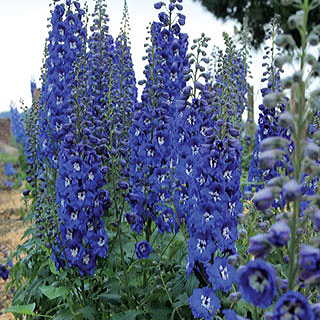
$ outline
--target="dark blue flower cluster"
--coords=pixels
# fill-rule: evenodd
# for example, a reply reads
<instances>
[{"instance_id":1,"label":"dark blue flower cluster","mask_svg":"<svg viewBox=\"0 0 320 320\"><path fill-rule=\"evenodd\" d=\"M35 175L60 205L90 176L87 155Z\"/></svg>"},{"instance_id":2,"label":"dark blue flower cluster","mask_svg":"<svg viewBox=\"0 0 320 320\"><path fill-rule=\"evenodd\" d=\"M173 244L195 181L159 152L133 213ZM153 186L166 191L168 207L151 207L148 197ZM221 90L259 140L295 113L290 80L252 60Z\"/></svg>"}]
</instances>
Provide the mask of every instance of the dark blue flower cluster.
<instances>
[{"instance_id":1,"label":"dark blue flower cluster","mask_svg":"<svg viewBox=\"0 0 320 320\"><path fill-rule=\"evenodd\" d=\"M7 280L9 276L9 271L5 265L0 264L0 278L4 279L2 280Z\"/></svg>"},{"instance_id":2,"label":"dark blue flower cluster","mask_svg":"<svg viewBox=\"0 0 320 320\"><path fill-rule=\"evenodd\" d=\"M258 128L255 139L255 145L250 164L248 175L248 181L252 184L246 188L248 191L252 190L253 185L259 191L267 181L275 177L279 176L281 168L282 169L289 171L290 169L288 156L285 155L286 162L284 158L280 160L275 160L267 154L262 154L261 143L264 139L272 137L281 137L290 139L290 133L286 128L279 126L279 114L285 110L285 105L280 103L275 102L271 105L273 106L261 104L259 107L260 112L258 122ZM266 68L266 70L263 74L262 82L267 82L267 87L260 90L263 98L272 92L280 92L281 88L281 81L280 77L282 70L274 65L274 58L272 53L270 62L265 61L261 66ZM293 147L291 143L287 152L292 153ZM265 59L270 58L266 54ZM276 202L274 206L278 206Z\"/></svg>"},{"instance_id":3,"label":"dark blue flower cluster","mask_svg":"<svg viewBox=\"0 0 320 320\"><path fill-rule=\"evenodd\" d=\"M114 46L114 53L112 69L112 73L113 77L112 82L112 108L110 122L112 133L110 137L110 145L114 166L120 168L116 183L119 184L120 189L127 189L128 174L129 166L128 159L129 149L129 129L132 123L132 116L137 104L137 91L135 73L133 67L131 52L131 45L129 37L130 28L128 7L125 0L120 32L115 41Z\"/></svg>"},{"instance_id":4,"label":"dark blue flower cluster","mask_svg":"<svg viewBox=\"0 0 320 320\"><path fill-rule=\"evenodd\" d=\"M214 292L218 291L229 292L235 280L235 269L228 261L228 256L236 253L235 242L237 238L237 217L242 211L240 186L241 166L241 145L237 138L239 134L231 122L224 121L223 116L226 111L225 107L221 101L224 97L222 88L227 86L228 77L222 77L219 73L217 77L218 81L214 85L202 84L194 77L194 88L186 87L183 91L179 105L176 135L176 151L178 158L176 169L176 177L179 182L175 198L175 206L179 215L186 220L190 237L187 270L188 274L194 272L206 288L196 289L190 299L190 305L194 316L198 318L211 319L219 307L219 301ZM206 47L207 38L203 35L196 43L194 48L199 52L193 56L197 62L192 75L196 75L198 70L206 80L206 74L201 67L201 63L207 60L200 60L203 51L202 46ZM234 100L237 94L241 95L244 89L234 87ZM237 114L231 115L237 120ZM239 112L236 106L234 113Z\"/></svg>"},{"instance_id":5,"label":"dark blue flower cluster","mask_svg":"<svg viewBox=\"0 0 320 320\"><path fill-rule=\"evenodd\" d=\"M23 146L24 144L26 135L23 122L23 114L20 113L16 107L12 106L10 108L11 127L11 131L17 143L21 144Z\"/></svg>"},{"instance_id":6,"label":"dark blue flower cluster","mask_svg":"<svg viewBox=\"0 0 320 320\"><path fill-rule=\"evenodd\" d=\"M86 135L89 143L94 147L96 151L102 158L102 162L106 165L111 151L107 149L110 141L110 120L112 114L113 88L113 77L115 77L112 71L112 66L114 62L114 42L113 38L109 33L109 18L107 14L105 1L97 1L93 15L93 24L91 27L91 34L88 41L87 66L87 96L87 100L84 106L86 113L84 114L85 124L84 134Z\"/></svg>"},{"instance_id":7,"label":"dark blue flower cluster","mask_svg":"<svg viewBox=\"0 0 320 320\"><path fill-rule=\"evenodd\" d=\"M146 77L144 90L141 98L142 102L138 104L134 113L132 126L129 131L130 136L129 143L131 152L130 159L130 180L131 192L129 196L132 212L126 216L133 230L140 233L147 220L154 221L160 232L168 232L177 231L179 222L171 205L173 198L173 188L172 169L175 164L175 159L173 143L171 138L177 112L175 100L179 95L186 82L184 72L189 63L186 57L188 42L187 35L179 31L185 22L185 16L179 12L183 7L178 1L172 0L164 12L159 13L159 22L155 22L151 25L150 34L151 45L147 46L147 55L148 63L144 72ZM154 4L156 8L165 7L163 2ZM178 21L174 23L176 16Z\"/></svg>"},{"instance_id":8,"label":"dark blue flower cluster","mask_svg":"<svg viewBox=\"0 0 320 320\"><path fill-rule=\"evenodd\" d=\"M64 138L76 123L75 114L73 108L73 97L72 93L75 79L74 66L75 61L83 51L84 41L86 38L86 32L83 26L82 17L85 15L78 1L65 0L56 2L52 12L51 23L51 29L47 44L47 54L45 66L46 70L45 80L42 87L41 98L40 103L42 107L40 113L39 125L40 129L39 140L39 153L38 157L49 162L52 168L58 168L58 157L59 147Z\"/></svg>"},{"instance_id":9,"label":"dark blue flower cluster","mask_svg":"<svg viewBox=\"0 0 320 320\"><path fill-rule=\"evenodd\" d=\"M95 150L89 146L81 143L77 145L70 143L68 146L66 143L59 153L59 159L58 176L56 184L56 191L57 203L59 207L58 213L60 228L60 236L58 236L56 245L53 249L53 258L56 264L57 268L64 267L66 262L68 267L78 267L80 274L93 274L95 270L96 262L97 257L106 257L108 246L108 238L105 229L103 218L105 211L109 208L111 203L108 191L101 188L105 185L104 173L101 163L100 157L96 155Z\"/></svg>"}]
</instances>

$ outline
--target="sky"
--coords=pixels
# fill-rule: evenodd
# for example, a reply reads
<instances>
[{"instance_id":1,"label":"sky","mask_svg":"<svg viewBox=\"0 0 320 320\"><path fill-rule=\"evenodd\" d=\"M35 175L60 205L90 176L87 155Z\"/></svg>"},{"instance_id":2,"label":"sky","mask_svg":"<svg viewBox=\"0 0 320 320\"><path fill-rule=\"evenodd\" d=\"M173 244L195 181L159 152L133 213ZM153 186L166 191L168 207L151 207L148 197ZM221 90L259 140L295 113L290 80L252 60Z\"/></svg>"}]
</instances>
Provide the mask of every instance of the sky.
<instances>
[{"instance_id":1,"label":"sky","mask_svg":"<svg viewBox=\"0 0 320 320\"><path fill-rule=\"evenodd\" d=\"M49 14L49 4L51 0L0 0L0 37L1 41L0 60L0 112L8 110L12 101L19 108L21 98L27 106L31 104L30 80L34 79L40 85L39 79L42 65L44 44L48 33L47 27ZM222 31L233 35L235 23L218 20L197 1L191 0L184 0L184 13L187 17L186 24L182 31L188 33L191 40L199 37L203 31L211 38L211 45L223 46ZM155 20L158 13L153 7L155 0L127 0L130 16L131 32L132 54L137 80L143 79L143 69L145 64L141 57L145 54L144 45L146 34L146 28L151 21ZM122 15L123 0L107 0L108 10L110 18L110 32L114 37L118 34ZM87 0L90 14L93 12L95 0ZM79 2L83 4L85 0Z\"/></svg>"}]
</instances>

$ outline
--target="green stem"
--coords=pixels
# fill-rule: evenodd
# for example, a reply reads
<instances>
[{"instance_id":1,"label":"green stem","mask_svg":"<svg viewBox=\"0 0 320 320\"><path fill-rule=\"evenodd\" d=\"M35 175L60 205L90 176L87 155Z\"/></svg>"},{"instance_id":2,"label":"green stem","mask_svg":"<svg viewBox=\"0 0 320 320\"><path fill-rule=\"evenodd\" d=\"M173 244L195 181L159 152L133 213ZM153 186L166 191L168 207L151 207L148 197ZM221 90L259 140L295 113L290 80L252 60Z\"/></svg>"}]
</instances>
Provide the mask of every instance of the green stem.
<instances>
[{"instance_id":1,"label":"green stem","mask_svg":"<svg viewBox=\"0 0 320 320\"><path fill-rule=\"evenodd\" d=\"M171 297L165 282L162 275L162 271L161 270L160 275L161 281L163 285L163 287L166 293L171 304L172 305L173 305L173 301ZM180 313L178 309L176 309L178 315L181 320L183 320L183 318Z\"/></svg>"},{"instance_id":2,"label":"green stem","mask_svg":"<svg viewBox=\"0 0 320 320\"><path fill-rule=\"evenodd\" d=\"M303 146L305 142L307 127L307 122L303 120L306 110L305 83L302 79L298 86L293 88L291 112L295 115L297 115L296 126L297 131L294 137L295 148L293 156L294 178L299 184L302 180L302 174ZM298 268L298 254L300 242L297 233L300 209L300 201L295 199L293 206L293 214L289 222L289 224L291 231L291 239L289 245L289 260L288 281L289 289L293 290L295 285ZM307 42L307 33L308 35L307 27L309 8L309 0L304 0L303 6L304 16L304 22L302 28L299 29L301 38L301 46L300 69L302 75L304 71L304 60L306 52Z\"/></svg>"}]
</instances>

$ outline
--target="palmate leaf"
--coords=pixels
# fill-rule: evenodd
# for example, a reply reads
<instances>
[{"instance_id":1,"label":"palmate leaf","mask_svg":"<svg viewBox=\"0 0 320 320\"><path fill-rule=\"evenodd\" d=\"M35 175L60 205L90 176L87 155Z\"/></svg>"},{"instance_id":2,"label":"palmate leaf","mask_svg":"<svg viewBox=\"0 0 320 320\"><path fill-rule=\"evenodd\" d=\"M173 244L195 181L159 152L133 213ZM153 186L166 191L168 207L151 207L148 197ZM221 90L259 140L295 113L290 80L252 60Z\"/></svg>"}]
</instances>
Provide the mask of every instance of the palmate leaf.
<instances>
[{"instance_id":1,"label":"palmate leaf","mask_svg":"<svg viewBox=\"0 0 320 320\"><path fill-rule=\"evenodd\" d=\"M87 306L79 310L80 311L76 313L80 315L85 319L92 320L96 319L97 311L93 306Z\"/></svg>"},{"instance_id":2,"label":"palmate leaf","mask_svg":"<svg viewBox=\"0 0 320 320\"><path fill-rule=\"evenodd\" d=\"M68 292L67 288L63 287L42 286L41 286L40 289L43 294L48 298L51 299L49 300L55 299L59 297L64 297L66 296Z\"/></svg>"},{"instance_id":3,"label":"palmate leaf","mask_svg":"<svg viewBox=\"0 0 320 320\"><path fill-rule=\"evenodd\" d=\"M36 304L34 303L26 305L14 305L4 310L4 312L8 312L20 314L27 315L35 315L34 311Z\"/></svg>"}]
</instances>

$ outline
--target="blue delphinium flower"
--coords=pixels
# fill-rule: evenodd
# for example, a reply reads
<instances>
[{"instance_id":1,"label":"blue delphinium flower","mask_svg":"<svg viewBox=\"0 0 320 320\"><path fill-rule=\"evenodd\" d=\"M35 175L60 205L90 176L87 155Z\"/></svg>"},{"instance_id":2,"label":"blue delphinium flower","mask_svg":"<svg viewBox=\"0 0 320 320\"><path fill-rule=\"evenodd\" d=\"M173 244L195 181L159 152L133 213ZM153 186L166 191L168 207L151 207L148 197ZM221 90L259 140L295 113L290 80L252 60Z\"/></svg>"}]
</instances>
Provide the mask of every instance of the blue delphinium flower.
<instances>
[{"instance_id":1,"label":"blue delphinium flower","mask_svg":"<svg viewBox=\"0 0 320 320\"><path fill-rule=\"evenodd\" d=\"M228 309L229 310L223 310L223 313L225 317L225 320L249 320L246 318L244 318L236 314L236 312L232 310Z\"/></svg>"},{"instance_id":2,"label":"blue delphinium flower","mask_svg":"<svg viewBox=\"0 0 320 320\"><path fill-rule=\"evenodd\" d=\"M292 319L303 320L307 319L310 320L314 320L314 314L312 310L310 305L305 297L301 293L293 291L289 291L282 296L280 298L277 302L273 312L272 320L279 320Z\"/></svg>"},{"instance_id":3,"label":"blue delphinium flower","mask_svg":"<svg viewBox=\"0 0 320 320\"><path fill-rule=\"evenodd\" d=\"M4 174L7 176L12 176L16 174L17 173L12 163L10 162L6 163L4 165Z\"/></svg>"},{"instance_id":4,"label":"blue delphinium flower","mask_svg":"<svg viewBox=\"0 0 320 320\"><path fill-rule=\"evenodd\" d=\"M157 225L160 232L169 231L174 233L178 230L179 220L175 213L168 204L173 200L173 187L172 170L175 164L172 141L172 130L175 125L176 109L175 101L185 84L184 69L188 62L186 56L188 41L187 35L180 32L179 22L174 24L175 8L171 9L169 15L163 12L159 16L160 22L153 22L150 29L150 37L151 43L147 48L147 54L148 64L145 69L146 81L142 81L145 85L141 98L141 103L137 105L133 118L132 126L129 131L130 137L129 141L130 149L130 175L131 195L129 195L133 215L140 216L132 227L136 230L142 230L146 220L153 220ZM144 224L138 228L137 222Z\"/></svg>"},{"instance_id":5,"label":"blue delphinium flower","mask_svg":"<svg viewBox=\"0 0 320 320\"><path fill-rule=\"evenodd\" d=\"M82 104L87 91L80 82L86 83L86 70L81 62L85 58L84 47L84 42L86 34L81 20L84 12L80 7L78 2L74 1L56 5L53 11L51 39L48 60L48 72L53 72L52 78L47 77L48 90L54 90L56 94L51 94L48 102L44 109L47 113L41 124L47 123L50 135L43 131L43 138L49 142L55 137L53 149L41 149L42 153L46 155L51 165L56 171L55 189L59 223L59 230L52 248L52 258L58 268L75 267L81 275L92 275L95 271L97 257L105 258L108 250L108 239L104 225L103 216L111 203L109 193L102 187L106 184L102 160L93 144L94 137L84 128L84 124L97 123L97 115L91 113L91 117L80 117L83 115ZM57 41L64 44L63 48L57 47ZM89 111L91 105L87 105ZM87 130L93 127L88 126Z\"/></svg>"},{"instance_id":6,"label":"blue delphinium flower","mask_svg":"<svg viewBox=\"0 0 320 320\"><path fill-rule=\"evenodd\" d=\"M189 303L192 313L194 317L199 318L206 320L212 320L214 317L218 309L220 308L220 304L219 300L212 289L208 287L198 288L194 290L192 295L189 299Z\"/></svg>"},{"instance_id":7,"label":"blue delphinium flower","mask_svg":"<svg viewBox=\"0 0 320 320\"><path fill-rule=\"evenodd\" d=\"M301 270L300 277L301 280L307 280L312 279L316 280L320 278L320 249L307 245L303 245L301 248L299 260L300 270Z\"/></svg>"},{"instance_id":8,"label":"blue delphinium flower","mask_svg":"<svg viewBox=\"0 0 320 320\"><path fill-rule=\"evenodd\" d=\"M268 233L268 241L275 246L281 247L287 244L289 240L291 231L286 221L279 221L272 225Z\"/></svg>"},{"instance_id":9,"label":"blue delphinium flower","mask_svg":"<svg viewBox=\"0 0 320 320\"><path fill-rule=\"evenodd\" d=\"M57 239L57 244L54 249L54 260L59 268L65 265L69 267L77 267L81 274L94 274L97 257L106 257L108 249L108 239L104 224L103 217L105 210L109 208L111 203L109 193L102 188L105 184L100 157L95 152L95 150L87 145L68 145L61 149L59 156L58 178L56 186L57 202L59 206L58 212L60 224L60 235ZM60 248L64 248L62 253Z\"/></svg>"},{"instance_id":10,"label":"blue delphinium flower","mask_svg":"<svg viewBox=\"0 0 320 320\"><path fill-rule=\"evenodd\" d=\"M114 45L112 72L112 93L111 98L112 102L111 107L110 125L111 136L110 134L111 158L114 166L121 169L117 170L118 174L116 184L123 182L127 183L129 174L129 156L130 152L129 143L129 130L132 124L133 112L135 111L137 103L137 92L136 81L131 52L131 44L129 35L130 27L128 6L125 0L120 32L115 40Z\"/></svg>"},{"instance_id":11,"label":"blue delphinium flower","mask_svg":"<svg viewBox=\"0 0 320 320\"><path fill-rule=\"evenodd\" d=\"M148 257L152 251L152 248L148 241L144 240L145 241L141 241L137 243L136 242L135 248L135 252L137 256L139 259L148 258Z\"/></svg>"},{"instance_id":12,"label":"blue delphinium flower","mask_svg":"<svg viewBox=\"0 0 320 320\"><path fill-rule=\"evenodd\" d=\"M231 122L222 120L226 114L224 98L220 87L228 86L228 74L217 75L217 80L215 84L209 84L204 65L198 64L193 75L201 74L205 78L205 82L201 83L196 75L193 80L194 87L186 87L176 102L178 111L177 124L174 137L177 157L175 175L177 182L175 201L175 207L182 220L186 220L190 237L189 244L187 273L203 274L199 279L202 284L210 284L213 291L221 290L226 292L230 290L236 278L234 268L227 263L227 256L236 252L235 243L237 236L237 216L242 210L240 189L241 159L241 145L235 137L239 134ZM200 39L195 40L194 48L197 52L190 57L197 61L207 62L200 59L207 44L208 39L203 34ZM234 113L228 114L229 118L239 121L238 116L239 108L243 107L237 98L237 94L243 94L235 86L232 104Z\"/></svg>"},{"instance_id":13,"label":"blue delphinium flower","mask_svg":"<svg viewBox=\"0 0 320 320\"><path fill-rule=\"evenodd\" d=\"M262 308L266 308L272 304L274 297L276 293L276 274L273 266L261 259L251 261L246 265L241 267L238 271L238 279L239 287L242 297L249 302L256 306Z\"/></svg>"},{"instance_id":14,"label":"blue delphinium flower","mask_svg":"<svg viewBox=\"0 0 320 320\"><path fill-rule=\"evenodd\" d=\"M3 280L7 280L9 276L9 271L5 265L0 264L0 276Z\"/></svg>"},{"instance_id":15,"label":"blue delphinium flower","mask_svg":"<svg viewBox=\"0 0 320 320\"><path fill-rule=\"evenodd\" d=\"M85 121L86 127L84 132L90 144L94 147L96 151L102 158L102 161L106 166L111 153L109 149L111 128L110 122L112 111L113 95L112 90L114 74L113 75L112 66L114 62L114 41L112 36L109 32L109 19L105 1L96 1L96 3L93 15L93 23L90 28L92 32L88 40L88 47L86 73L87 88L86 89L87 93L83 102L86 112L83 116Z\"/></svg>"},{"instance_id":16,"label":"blue delphinium flower","mask_svg":"<svg viewBox=\"0 0 320 320\"><path fill-rule=\"evenodd\" d=\"M256 190L263 188L265 182L279 175L279 169L291 170L287 156L285 161L276 160L273 165L267 168L261 167L259 157L261 146L261 142L265 139L271 137L282 137L290 139L290 132L285 128L279 126L279 120L278 120L280 113L286 109L284 104L275 103L271 106L267 106L263 104L259 105L260 114L259 112L258 127L255 139L255 145L250 164L248 175L248 181L252 183L257 183L255 186ZM277 54L276 50L280 48L269 48L267 45L266 50L272 50L270 55L266 54L263 59L270 59L270 62L264 61L262 66L266 68L266 70L263 74L262 82L267 82L267 86L261 90L262 98L272 92L279 92L281 89L281 75L282 69L274 65L274 59L276 58ZM280 32L277 28L276 20L270 24L273 29L273 32L269 32L266 40L270 39L271 37ZM293 152L293 147L290 143L289 152ZM272 205L279 206L280 204L275 201ZM252 185L246 188L248 190L252 190Z\"/></svg>"},{"instance_id":17,"label":"blue delphinium flower","mask_svg":"<svg viewBox=\"0 0 320 320\"><path fill-rule=\"evenodd\" d=\"M41 106L39 124L39 158L44 161L48 161L52 168L57 168L58 153L61 142L75 124L75 117L72 100L73 87L75 83L74 63L83 51L86 34L83 24L82 19L84 12L79 6L77 1L68 1L64 3L60 1L55 3L51 18L51 29L49 33L46 62L45 64L46 74L42 89L40 102Z\"/></svg>"},{"instance_id":18,"label":"blue delphinium flower","mask_svg":"<svg viewBox=\"0 0 320 320\"><path fill-rule=\"evenodd\" d=\"M19 112L17 108L13 106L10 106L11 129L11 131L17 143L21 144L23 147L25 142L26 136L25 130L23 122L23 114Z\"/></svg>"},{"instance_id":19,"label":"blue delphinium flower","mask_svg":"<svg viewBox=\"0 0 320 320\"><path fill-rule=\"evenodd\" d=\"M232 286L236 279L236 273L234 267L229 264L228 265L227 258L223 258L217 257L216 258L213 265L208 265L206 269L206 272L208 276L208 278L211 283L214 290L221 290L226 292L230 290Z\"/></svg>"}]
</instances>

